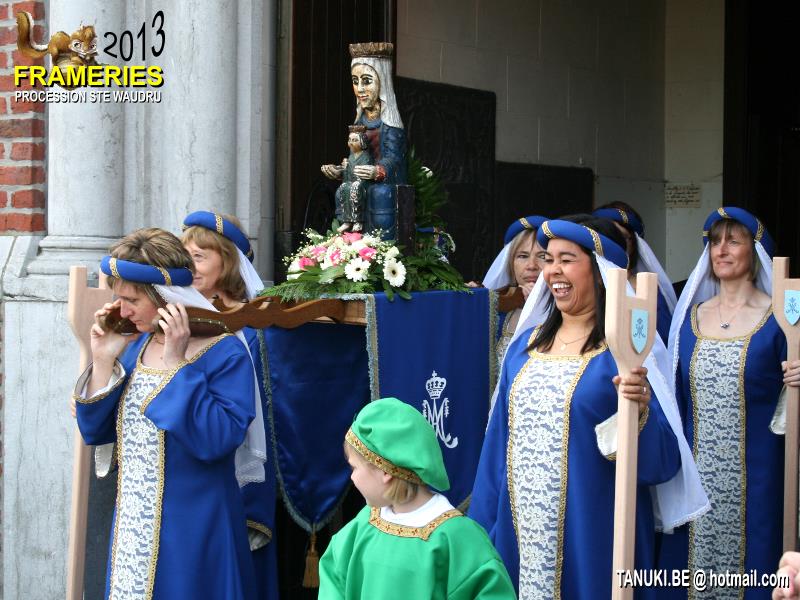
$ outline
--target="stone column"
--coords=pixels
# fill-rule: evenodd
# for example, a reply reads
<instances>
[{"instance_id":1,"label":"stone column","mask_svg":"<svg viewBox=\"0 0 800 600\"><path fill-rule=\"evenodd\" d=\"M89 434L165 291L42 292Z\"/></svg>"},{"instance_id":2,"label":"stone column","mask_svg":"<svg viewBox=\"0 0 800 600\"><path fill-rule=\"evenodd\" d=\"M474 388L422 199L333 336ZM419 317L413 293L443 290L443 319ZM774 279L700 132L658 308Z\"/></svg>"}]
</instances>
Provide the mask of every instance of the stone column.
<instances>
[{"instance_id":1,"label":"stone column","mask_svg":"<svg viewBox=\"0 0 800 600\"><path fill-rule=\"evenodd\" d=\"M82 263L92 266L95 271L99 257L106 253L109 245L122 234L123 215L122 194L124 176L123 133L124 105L113 103L53 103L48 105L48 130L47 235L39 244L39 256L26 270L33 275L65 275L71 264ZM51 32L58 30L73 31L82 23L95 21L99 51L106 45L102 36L107 31L121 32L124 28L124 4L91 0L57 0L49 3L48 20ZM110 62L109 58L100 55L99 62Z\"/></svg>"},{"instance_id":2,"label":"stone column","mask_svg":"<svg viewBox=\"0 0 800 600\"><path fill-rule=\"evenodd\" d=\"M238 215L256 248L258 269L265 275L263 265L271 264L272 214L274 210L274 93L276 0L265 2L250 0L211 2L192 0L162 4L168 36L164 54L148 62L163 66L165 79L161 103L139 106L126 113L125 129L126 169L124 230L156 225L178 232L184 216L195 210L211 210ZM140 0L135 3L143 8L152 4Z\"/></svg>"},{"instance_id":3,"label":"stone column","mask_svg":"<svg viewBox=\"0 0 800 600\"><path fill-rule=\"evenodd\" d=\"M274 191L274 105L276 0L231 0L216 2L189 0L106 2L99 0L50 0L48 18L50 31L74 31L81 22L95 22L102 52L105 32L137 31L143 22L150 23L156 10L164 10L166 43L161 57L148 57L146 64L162 66L165 75L161 104L51 104L48 109L47 235L0 238L1 303L4 329L3 498L3 581L5 597L47 600L64 596L67 534L71 482L73 421L66 407L79 367L77 348L66 321L67 273L71 264L86 264L93 271L110 244L124 233L143 226L160 226L179 234L182 218L192 210L209 209L238 214L256 246L259 272L270 276ZM108 527L87 539L87 553L100 552L102 565L86 575L87 585L104 574ZM99 62L124 64L102 54ZM130 64L142 64L139 49Z\"/></svg>"}]
</instances>

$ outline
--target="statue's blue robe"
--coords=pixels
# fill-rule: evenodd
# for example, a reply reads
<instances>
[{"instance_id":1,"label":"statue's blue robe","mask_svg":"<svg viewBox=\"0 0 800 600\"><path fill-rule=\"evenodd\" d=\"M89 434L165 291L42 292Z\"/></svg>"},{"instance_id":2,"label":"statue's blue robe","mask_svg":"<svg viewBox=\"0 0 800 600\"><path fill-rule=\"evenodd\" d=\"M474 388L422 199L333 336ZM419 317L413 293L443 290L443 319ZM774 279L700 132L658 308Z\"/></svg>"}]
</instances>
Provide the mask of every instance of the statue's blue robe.
<instances>
[{"instance_id":1,"label":"statue's blue robe","mask_svg":"<svg viewBox=\"0 0 800 600\"><path fill-rule=\"evenodd\" d=\"M375 164L385 168L385 178L380 182L371 183L367 192L367 207L366 217L368 230L379 228L384 231L383 239L395 239L396 233L396 216L397 210L396 185L407 183L406 148L406 135L404 129L386 125L381 119L369 120L362 114L356 124L365 125L369 131L379 130L379 140L377 150L374 154Z\"/></svg>"},{"instance_id":2,"label":"statue's blue robe","mask_svg":"<svg viewBox=\"0 0 800 600\"><path fill-rule=\"evenodd\" d=\"M145 406L144 414L163 435L163 449L160 453L162 496L156 515L160 521L152 593L145 591L138 597L165 600L180 598L224 598L228 600L256 600L253 566L249 548L242 495L235 477L234 454L244 439L253 416L254 386L251 361L244 346L234 336L226 335L218 339L192 360L167 373L164 384ZM108 393L77 404L77 423L86 444L95 445L117 441L117 416L135 370L142 369L137 360L150 335L143 335L128 347L119 360L126 374ZM127 472L124 455L120 461L119 480L136 482L140 474ZM126 542L117 539L116 530L117 510L108 563L118 545ZM121 436L126 437L126 430L121 427ZM106 593L107 598L110 574L109 570Z\"/></svg>"},{"instance_id":3,"label":"statue's blue robe","mask_svg":"<svg viewBox=\"0 0 800 600\"><path fill-rule=\"evenodd\" d=\"M545 564L544 568L553 570L561 586L547 597L575 600L609 597L612 584L612 565L615 462L600 453L594 428L617 411L617 394L611 379L618 371L609 350L603 349L591 358L576 383L564 427L568 440L567 474L561 474L567 489L560 492L565 501L548 518L555 522L562 521L561 547L556 550L561 558L560 564ZM509 490L508 452L509 428L509 395L517 376L531 357L527 349L532 330L522 334L509 348L500 378L499 393L484 443L470 507L469 515L484 526L502 558L516 586L519 580L519 551ZM635 566L639 569L653 568L654 564L654 521L649 486L667 481L677 473L681 463L677 441L655 396L649 405L649 414L639 436L638 488L637 493ZM657 597L654 589L636 590L637 599ZM552 462L554 457L541 456L541 465Z\"/></svg>"},{"instance_id":4,"label":"statue's blue robe","mask_svg":"<svg viewBox=\"0 0 800 600\"><path fill-rule=\"evenodd\" d=\"M700 430L694 420L698 417L691 390L704 385L699 379L709 380L712 387L719 389L717 370L697 356L698 340L710 340L697 333L696 306L689 311L681 327L678 366L676 373L676 393L687 439L697 460L702 483L711 503L711 510L697 522L677 529L674 534L663 536L658 567L669 569L688 569L690 529L701 526L713 528L703 543L722 560L735 565L731 572L749 573L754 568L759 575L775 572L781 555L783 490L784 438L771 432L769 428L783 383L781 362L786 359L786 339L770 311L749 336L742 337L743 352L737 356L738 369L732 370L725 367L724 371L738 380L737 388L745 394L719 395L719 403L732 406L737 424L745 423L745 428L736 436L744 435L744 464L737 462L741 452L741 438L731 439L729 426L719 422L709 423ZM726 448L724 463L713 468L705 468L702 453L715 448ZM722 478L728 475L729 467L737 479L733 495L717 493ZM745 590L744 599L771 598L771 588ZM663 598L688 598L686 589L672 589L663 591ZM729 522L722 525L721 512L730 516L732 507L736 528ZM693 564L690 568L710 568L703 564ZM694 556L698 549L692 543ZM737 543L730 543L732 535Z\"/></svg>"}]
</instances>

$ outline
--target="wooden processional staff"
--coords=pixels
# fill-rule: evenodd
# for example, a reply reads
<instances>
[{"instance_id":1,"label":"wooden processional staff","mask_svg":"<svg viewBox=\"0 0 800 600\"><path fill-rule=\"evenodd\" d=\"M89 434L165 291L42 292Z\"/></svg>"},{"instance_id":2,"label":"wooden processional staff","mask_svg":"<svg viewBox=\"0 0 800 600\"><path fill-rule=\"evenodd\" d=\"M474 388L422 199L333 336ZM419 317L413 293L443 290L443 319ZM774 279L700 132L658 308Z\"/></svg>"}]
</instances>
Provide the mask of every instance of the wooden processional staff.
<instances>
[{"instance_id":1,"label":"wooden processional staff","mask_svg":"<svg viewBox=\"0 0 800 600\"><path fill-rule=\"evenodd\" d=\"M785 454L784 491L783 551L793 551L797 550L798 526L798 447L800 442L798 438L800 415L797 404L800 399L800 388L787 385L786 402ZM789 279L789 259L785 257L776 257L773 261L773 280L772 291L773 313L787 340L787 360L791 362L800 358L800 291L800 279Z\"/></svg>"},{"instance_id":2,"label":"wooden processional staff","mask_svg":"<svg viewBox=\"0 0 800 600\"><path fill-rule=\"evenodd\" d=\"M636 281L636 297L626 295L627 271L623 269L611 269L608 273L605 324L606 341L615 360L620 376L628 376L634 368L641 366L653 345L656 333L657 277L654 273L638 273ZM625 398L619 392L618 397L613 559L612 584L612 600L627 600L632 598L634 589L620 587L617 572L632 571L634 564L639 411L637 403Z\"/></svg>"},{"instance_id":3,"label":"wooden processional staff","mask_svg":"<svg viewBox=\"0 0 800 600\"><path fill-rule=\"evenodd\" d=\"M91 463L91 447L85 445L76 424L74 436L72 489L68 543L66 595L67 600L82 600L84 589L84 572L89 484L89 475ZM105 278L100 276L100 288L91 288L87 286L87 268L80 266L72 266L70 270L67 312L69 324L79 344L79 374L85 370L91 358L90 339L90 330L94 320L94 313L106 303L112 301L112 291L105 286Z\"/></svg>"}]
</instances>

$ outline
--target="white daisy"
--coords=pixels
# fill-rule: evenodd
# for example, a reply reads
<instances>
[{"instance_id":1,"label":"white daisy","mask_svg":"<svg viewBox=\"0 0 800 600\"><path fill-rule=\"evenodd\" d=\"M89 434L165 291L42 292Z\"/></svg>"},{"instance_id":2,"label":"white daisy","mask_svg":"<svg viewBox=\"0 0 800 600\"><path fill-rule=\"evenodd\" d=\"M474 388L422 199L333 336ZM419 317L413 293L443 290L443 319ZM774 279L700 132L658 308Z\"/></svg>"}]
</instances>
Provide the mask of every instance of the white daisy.
<instances>
[{"instance_id":1,"label":"white daisy","mask_svg":"<svg viewBox=\"0 0 800 600\"><path fill-rule=\"evenodd\" d=\"M290 264L287 269L287 280L293 280L299 278L301 270L299 264L299 259L294 259Z\"/></svg>"},{"instance_id":2,"label":"white daisy","mask_svg":"<svg viewBox=\"0 0 800 600\"><path fill-rule=\"evenodd\" d=\"M366 280L370 262L358 257L349 261L345 267L345 276L350 280L357 282Z\"/></svg>"},{"instance_id":3,"label":"white daisy","mask_svg":"<svg viewBox=\"0 0 800 600\"><path fill-rule=\"evenodd\" d=\"M405 267L401 262L393 260L386 260L384 266L383 273L384 277L392 287L400 287L405 283L406 269Z\"/></svg>"}]
</instances>

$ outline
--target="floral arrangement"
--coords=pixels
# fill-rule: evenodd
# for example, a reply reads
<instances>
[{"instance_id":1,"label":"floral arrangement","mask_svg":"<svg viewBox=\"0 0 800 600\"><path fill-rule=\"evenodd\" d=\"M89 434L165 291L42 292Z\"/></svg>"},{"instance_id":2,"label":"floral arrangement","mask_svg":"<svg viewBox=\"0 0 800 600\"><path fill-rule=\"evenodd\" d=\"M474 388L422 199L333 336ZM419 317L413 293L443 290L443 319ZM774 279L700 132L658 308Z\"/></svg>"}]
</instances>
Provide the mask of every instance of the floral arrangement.
<instances>
[{"instance_id":1,"label":"floral arrangement","mask_svg":"<svg viewBox=\"0 0 800 600\"><path fill-rule=\"evenodd\" d=\"M286 301L318 298L324 295L385 292L391 301L395 294L405 299L411 299L410 292L436 289L441 290L467 290L462 277L446 260L437 248L428 248L412 256L403 256L395 241L385 241L381 239L379 230L363 234L354 232L337 233L338 222L334 221L329 232L325 236L309 228L302 233L307 240L296 253L284 258L287 268L287 281L263 291L262 295L279 296Z\"/></svg>"}]
</instances>

